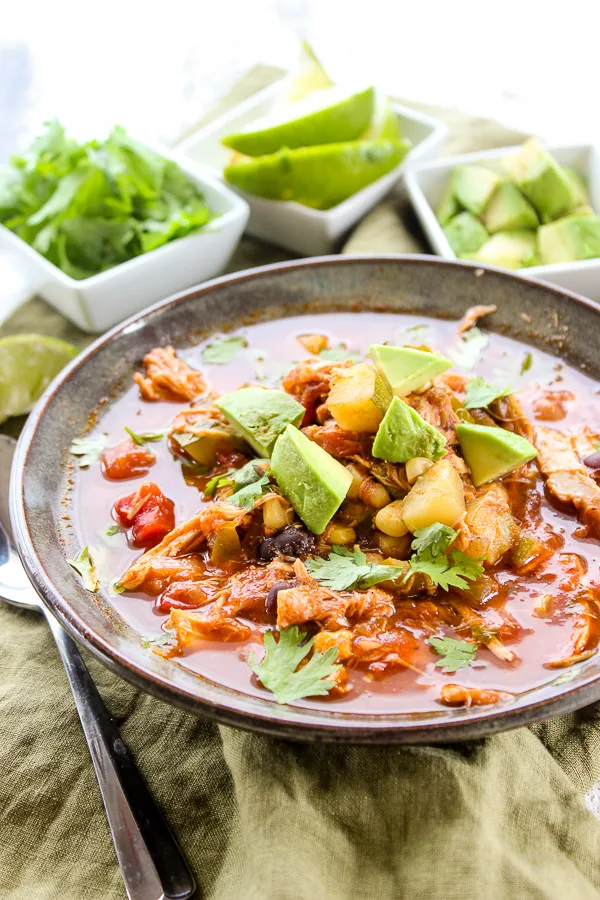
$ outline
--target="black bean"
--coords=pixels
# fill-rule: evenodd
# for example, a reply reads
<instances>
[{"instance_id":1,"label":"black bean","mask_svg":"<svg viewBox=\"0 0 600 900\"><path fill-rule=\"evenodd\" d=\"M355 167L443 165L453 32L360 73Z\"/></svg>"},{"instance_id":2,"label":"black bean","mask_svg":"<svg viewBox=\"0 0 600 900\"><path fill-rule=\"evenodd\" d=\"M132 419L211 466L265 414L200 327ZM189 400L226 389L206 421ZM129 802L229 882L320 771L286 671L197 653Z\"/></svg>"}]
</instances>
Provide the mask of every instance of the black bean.
<instances>
[{"instance_id":1,"label":"black bean","mask_svg":"<svg viewBox=\"0 0 600 900\"><path fill-rule=\"evenodd\" d=\"M587 456L584 460L584 464L588 467L592 469L600 469L600 450L599 452L595 452Z\"/></svg>"},{"instance_id":2,"label":"black bean","mask_svg":"<svg viewBox=\"0 0 600 900\"><path fill-rule=\"evenodd\" d=\"M314 537L302 529L291 526L287 526L273 537L265 538L258 546L258 558L264 561L271 561L279 554L292 557L299 557L308 555L314 547L315 541Z\"/></svg>"},{"instance_id":3,"label":"black bean","mask_svg":"<svg viewBox=\"0 0 600 900\"><path fill-rule=\"evenodd\" d=\"M296 581L279 581L272 586L267 595L265 601L265 607L268 614L276 616L277 612L277 600L279 591L282 590L288 589L296 585Z\"/></svg>"}]
</instances>

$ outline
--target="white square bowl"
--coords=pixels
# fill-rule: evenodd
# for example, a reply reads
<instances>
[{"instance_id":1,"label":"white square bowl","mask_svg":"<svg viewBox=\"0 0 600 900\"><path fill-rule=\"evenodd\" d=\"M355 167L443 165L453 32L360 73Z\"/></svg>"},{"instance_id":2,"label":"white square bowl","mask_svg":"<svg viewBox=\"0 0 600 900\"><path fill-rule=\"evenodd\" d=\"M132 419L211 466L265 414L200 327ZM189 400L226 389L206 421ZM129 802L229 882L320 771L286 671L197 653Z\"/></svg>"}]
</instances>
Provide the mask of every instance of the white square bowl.
<instances>
[{"instance_id":1,"label":"white square bowl","mask_svg":"<svg viewBox=\"0 0 600 900\"><path fill-rule=\"evenodd\" d=\"M410 166L405 175L405 182L410 199L423 228L435 253L445 258L456 259L456 255L452 249L436 216L435 212L452 171L459 164L482 164L495 171L502 172L502 158L515 153L521 148L514 146L449 157L441 161ZM521 276L533 278L576 292L596 301L600 301L600 258L574 262L530 267L518 270ZM557 146L546 144L546 148L559 163L574 168L587 180L591 206L600 215L600 151L590 145Z\"/></svg>"},{"instance_id":2,"label":"white square bowl","mask_svg":"<svg viewBox=\"0 0 600 900\"><path fill-rule=\"evenodd\" d=\"M331 209L324 211L316 210L294 202L278 201L257 197L234 188L249 204L251 212L247 231L253 235L297 253L310 256L330 253L341 239L398 181L407 162L436 157L448 132L444 123L396 103L392 103L392 108L399 120L403 137L409 139L413 146L401 163L388 173ZM241 129L253 121L266 115L272 108L281 90L279 82L254 95L183 141L177 148L188 158L209 167L215 177L223 180L223 169L232 153L220 143L222 138Z\"/></svg>"},{"instance_id":3,"label":"white square bowl","mask_svg":"<svg viewBox=\"0 0 600 900\"><path fill-rule=\"evenodd\" d=\"M221 273L226 266L242 235L249 216L249 209L244 200L188 158L161 147L149 145L157 153L176 162L198 186L210 208L219 217L209 223L206 230L175 240L96 275L80 280L70 277L4 226L0 225L0 251L5 253L23 281L28 296L37 293L85 332L97 333L105 331L131 315L170 295Z\"/></svg>"}]
</instances>

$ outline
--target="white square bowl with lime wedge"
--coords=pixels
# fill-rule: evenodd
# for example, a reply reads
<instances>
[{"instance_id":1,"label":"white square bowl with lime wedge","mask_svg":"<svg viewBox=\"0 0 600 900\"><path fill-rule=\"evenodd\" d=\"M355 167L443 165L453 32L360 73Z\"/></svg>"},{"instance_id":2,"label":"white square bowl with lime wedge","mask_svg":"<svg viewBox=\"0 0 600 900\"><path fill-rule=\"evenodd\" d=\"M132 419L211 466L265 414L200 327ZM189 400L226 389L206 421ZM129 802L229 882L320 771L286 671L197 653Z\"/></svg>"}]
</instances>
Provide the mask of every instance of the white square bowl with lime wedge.
<instances>
[{"instance_id":1,"label":"white square bowl with lime wedge","mask_svg":"<svg viewBox=\"0 0 600 900\"><path fill-rule=\"evenodd\" d=\"M344 235L390 191L400 178L407 163L437 157L447 133L446 124L390 100L388 109L402 140L410 143L408 151L387 171L350 195L326 209L314 208L318 200L314 197L307 198L310 205L294 200L272 199L244 189L230 182L229 186L242 196L250 207L250 217L247 229L250 234L302 255L322 255L336 249ZM180 152L194 162L206 166L215 178L225 181L224 170L231 163L232 151L221 142L232 135L252 131L255 123L274 121L281 110L282 81L261 91L222 115L210 124L187 137L178 147ZM336 141L330 138L331 144L319 138L317 146L303 147L298 143L297 148L319 153L326 149L327 160L324 180L330 187L346 164L336 157ZM281 155L277 164L285 166L288 160ZM352 95L352 89L340 90L340 94ZM313 156L313 165L321 164L318 157ZM255 155L252 161L268 157ZM337 146L342 147L343 138Z\"/></svg>"},{"instance_id":2,"label":"white square bowl with lime wedge","mask_svg":"<svg viewBox=\"0 0 600 900\"><path fill-rule=\"evenodd\" d=\"M410 166L405 176L406 187L412 204L433 250L437 255L451 259L458 258L451 246L437 215L452 174L460 166L481 166L498 175L507 175L502 161L522 153L522 146L511 146L449 157L439 161L423 163ZM559 263L531 265L518 269L520 275L536 279L576 292L600 302L600 257ZM545 145L544 148L561 167L567 167L583 178L589 193L589 205L596 216L600 215L600 151L592 145Z\"/></svg>"}]
</instances>

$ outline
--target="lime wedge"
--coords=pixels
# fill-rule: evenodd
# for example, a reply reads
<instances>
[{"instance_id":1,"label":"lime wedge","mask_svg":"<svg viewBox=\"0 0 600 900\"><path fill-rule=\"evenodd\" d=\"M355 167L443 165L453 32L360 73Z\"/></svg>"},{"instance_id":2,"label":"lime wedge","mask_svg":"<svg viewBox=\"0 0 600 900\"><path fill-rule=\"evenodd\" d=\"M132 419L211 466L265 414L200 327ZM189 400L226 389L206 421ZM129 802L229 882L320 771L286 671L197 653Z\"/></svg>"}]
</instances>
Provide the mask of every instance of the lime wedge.
<instances>
[{"instance_id":1,"label":"lime wedge","mask_svg":"<svg viewBox=\"0 0 600 900\"><path fill-rule=\"evenodd\" d=\"M17 334L0 340L0 423L13 416L27 413L49 384L58 373L78 352L77 348L63 341L50 337L34 334Z\"/></svg>"},{"instance_id":2,"label":"lime wedge","mask_svg":"<svg viewBox=\"0 0 600 900\"><path fill-rule=\"evenodd\" d=\"M374 113L370 124L362 136L364 140L396 140L400 139L401 135L400 127L397 115L393 111L389 98L384 95L378 94L376 98Z\"/></svg>"},{"instance_id":3,"label":"lime wedge","mask_svg":"<svg viewBox=\"0 0 600 900\"><path fill-rule=\"evenodd\" d=\"M410 146L409 141L355 141L289 150L285 148L277 153L240 161L225 168L224 172L226 180L233 185L254 195L281 201L294 201L313 208L322 210L331 208L393 169L402 161Z\"/></svg>"},{"instance_id":4,"label":"lime wedge","mask_svg":"<svg viewBox=\"0 0 600 900\"><path fill-rule=\"evenodd\" d=\"M351 141L360 137L369 125L373 114L375 93L372 87L353 93L334 87L324 90L314 91L303 100L277 109L270 115L254 122L245 130L224 138L222 144L247 156L255 157L276 152L282 148L297 148Z\"/></svg>"},{"instance_id":5,"label":"lime wedge","mask_svg":"<svg viewBox=\"0 0 600 900\"><path fill-rule=\"evenodd\" d=\"M283 99L287 104L302 100L314 91L321 90L332 87L333 83L323 68L308 42L302 41L299 59L296 70L289 78L285 80Z\"/></svg>"}]
</instances>

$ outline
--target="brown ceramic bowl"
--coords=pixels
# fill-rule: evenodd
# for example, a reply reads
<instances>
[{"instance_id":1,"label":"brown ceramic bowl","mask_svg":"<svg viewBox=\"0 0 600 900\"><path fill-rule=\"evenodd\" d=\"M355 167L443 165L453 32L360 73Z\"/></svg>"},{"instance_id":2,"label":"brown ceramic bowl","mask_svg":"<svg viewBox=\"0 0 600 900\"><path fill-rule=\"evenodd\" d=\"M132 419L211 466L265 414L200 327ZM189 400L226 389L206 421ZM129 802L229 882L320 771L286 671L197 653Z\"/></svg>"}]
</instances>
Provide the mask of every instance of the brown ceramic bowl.
<instances>
[{"instance_id":1,"label":"brown ceramic bowl","mask_svg":"<svg viewBox=\"0 0 600 900\"><path fill-rule=\"evenodd\" d=\"M569 683L549 685L519 696L511 706L448 710L432 713L377 716L339 712L287 707L216 684L141 648L138 634L119 620L105 596L93 601L66 561L73 535L68 485L71 441L85 430L90 410L125 384L145 353L158 344L191 345L217 329L274 317L330 310L386 310L457 319L474 304L496 304L499 310L486 320L486 327L553 353L600 380L598 341L600 309L584 298L505 272L425 256L349 257L342 256L282 263L224 277L170 298L119 326L94 343L55 380L28 419L18 446L12 489L12 515L19 551L26 569L40 596L69 632L115 672L153 694L197 714L229 724L282 737L315 741L378 743L415 743L452 741L476 738L576 709L600 698L600 664L593 661Z\"/></svg>"}]
</instances>

